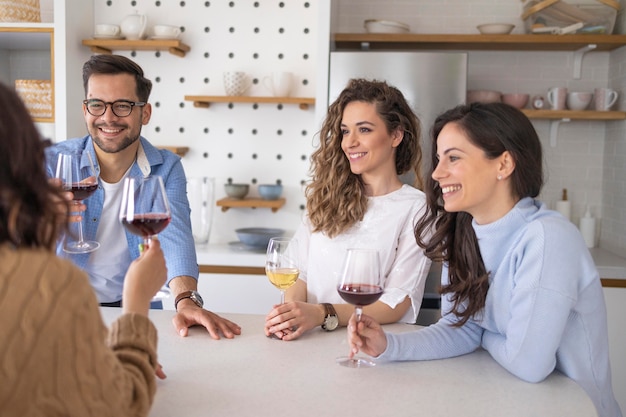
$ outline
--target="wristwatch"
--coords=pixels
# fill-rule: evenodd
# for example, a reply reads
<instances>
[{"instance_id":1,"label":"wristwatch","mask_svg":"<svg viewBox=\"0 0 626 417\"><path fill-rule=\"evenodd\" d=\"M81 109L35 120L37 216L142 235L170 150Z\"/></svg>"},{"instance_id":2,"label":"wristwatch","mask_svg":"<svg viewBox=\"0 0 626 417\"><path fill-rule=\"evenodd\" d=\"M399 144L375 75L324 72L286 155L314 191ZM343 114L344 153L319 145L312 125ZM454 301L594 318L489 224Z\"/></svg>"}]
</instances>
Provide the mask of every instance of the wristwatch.
<instances>
[{"instance_id":1,"label":"wristwatch","mask_svg":"<svg viewBox=\"0 0 626 417\"><path fill-rule=\"evenodd\" d=\"M323 324L321 326L322 329L329 332L334 330L338 327L339 323L338 317L336 312L332 304L326 303L322 303L325 309L325 316Z\"/></svg>"},{"instance_id":2,"label":"wristwatch","mask_svg":"<svg viewBox=\"0 0 626 417\"><path fill-rule=\"evenodd\" d=\"M192 300L198 307L202 308L203 306L203 300L199 293L194 290L190 290L192 291L185 291L177 295L174 304L176 310L177 310L177 306L180 301L188 298Z\"/></svg>"}]
</instances>

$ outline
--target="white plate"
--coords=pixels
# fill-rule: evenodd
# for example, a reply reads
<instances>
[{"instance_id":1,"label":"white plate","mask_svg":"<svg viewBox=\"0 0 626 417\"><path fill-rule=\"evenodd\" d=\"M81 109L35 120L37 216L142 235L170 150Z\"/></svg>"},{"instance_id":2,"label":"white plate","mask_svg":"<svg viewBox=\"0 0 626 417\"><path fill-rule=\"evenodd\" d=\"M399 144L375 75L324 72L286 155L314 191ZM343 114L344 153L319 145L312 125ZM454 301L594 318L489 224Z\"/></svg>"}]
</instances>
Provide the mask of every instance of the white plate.
<instances>
[{"instance_id":1,"label":"white plate","mask_svg":"<svg viewBox=\"0 0 626 417\"><path fill-rule=\"evenodd\" d=\"M176 37L162 36L158 36L154 35L156 36L151 36L150 39L155 40L178 40L178 38Z\"/></svg>"},{"instance_id":2,"label":"white plate","mask_svg":"<svg viewBox=\"0 0 626 417\"><path fill-rule=\"evenodd\" d=\"M94 34L93 37L95 39L111 39L118 40L125 39L125 37L124 36L116 35L106 35Z\"/></svg>"}]
</instances>

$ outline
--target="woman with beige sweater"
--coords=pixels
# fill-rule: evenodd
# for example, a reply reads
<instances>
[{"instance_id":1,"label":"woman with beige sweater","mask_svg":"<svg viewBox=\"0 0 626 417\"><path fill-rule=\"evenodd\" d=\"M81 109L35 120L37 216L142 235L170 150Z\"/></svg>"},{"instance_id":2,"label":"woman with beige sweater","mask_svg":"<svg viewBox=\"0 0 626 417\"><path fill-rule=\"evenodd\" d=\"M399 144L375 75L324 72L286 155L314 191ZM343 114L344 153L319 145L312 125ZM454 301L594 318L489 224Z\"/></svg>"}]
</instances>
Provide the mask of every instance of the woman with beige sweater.
<instances>
[{"instance_id":1,"label":"woman with beige sweater","mask_svg":"<svg viewBox=\"0 0 626 417\"><path fill-rule=\"evenodd\" d=\"M163 376L156 358L157 333L148 316L150 300L167 279L165 261L158 241L154 239L143 255L131 265L126 278L123 297L123 313L108 331L102 320L96 298L85 274L70 262L55 256L54 249L59 233L67 227L68 201L72 198L48 181L44 168L44 145L24 105L13 90L0 83L0 207L0 379L0 416L144 416L148 414L156 390L155 373Z\"/></svg>"}]
</instances>

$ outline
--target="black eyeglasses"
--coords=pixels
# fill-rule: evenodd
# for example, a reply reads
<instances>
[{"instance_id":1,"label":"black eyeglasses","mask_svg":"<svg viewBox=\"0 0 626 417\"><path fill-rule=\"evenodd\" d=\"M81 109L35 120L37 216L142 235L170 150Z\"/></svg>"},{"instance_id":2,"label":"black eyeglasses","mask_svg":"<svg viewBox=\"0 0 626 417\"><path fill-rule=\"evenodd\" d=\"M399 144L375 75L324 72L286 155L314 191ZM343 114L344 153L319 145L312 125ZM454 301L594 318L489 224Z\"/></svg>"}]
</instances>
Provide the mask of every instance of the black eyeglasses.
<instances>
[{"instance_id":1,"label":"black eyeglasses","mask_svg":"<svg viewBox=\"0 0 626 417\"><path fill-rule=\"evenodd\" d=\"M90 99L82 101L88 111L93 116L100 116L104 115L108 106L110 106L114 115L118 117L125 117L130 115L135 106L140 107L145 106L146 102L134 102L126 100L118 100L114 102L104 102L103 100L95 99Z\"/></svg>"}]
</instances>

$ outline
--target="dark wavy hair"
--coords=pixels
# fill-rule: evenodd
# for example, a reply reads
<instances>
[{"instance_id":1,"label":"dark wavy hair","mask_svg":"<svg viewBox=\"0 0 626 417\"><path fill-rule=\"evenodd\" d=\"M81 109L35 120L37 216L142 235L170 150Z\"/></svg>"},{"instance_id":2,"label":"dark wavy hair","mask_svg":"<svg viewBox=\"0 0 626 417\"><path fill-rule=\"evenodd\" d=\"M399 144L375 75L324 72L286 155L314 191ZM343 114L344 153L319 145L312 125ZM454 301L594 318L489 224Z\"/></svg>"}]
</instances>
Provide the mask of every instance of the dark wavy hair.
<instances>
[{"instance_id":1,"label":"dark wavy hair","mask_svg":"<svg viewBox=\"0 0 626 417\"><path fill-rule=\"evenodd\" d=\"M449 272L449 283L441 288L441 294L452 294L452 311L460 320L454 324L461 327L472 316L481 312L484 307L489 285L489 274L484 265L473 228L471 215L465 212L446 212L443 207L442 192L437 181L432 178L432 174L438 163L437 150L437 139L442 129L449 123L453 123L463 131L471 143L483 150L486 158L494 159L508 151L515 163L515 168L510 178L511 194L518 200L525 197L537 197L544 183L542 149L539 138L531 122L520 110L502 103L482 104L478 102L467 105L461 105L445 112L436 118L431 134L431 160L424 191L427 198L427 210L415 227L416 240L429 258L447 263ZM460 304L466 301L467 305L463 310ZM432 236L428 238L429 232L434 230Z\"/></svg>"},{"instance_id":2,"label":"dark wavy hair","mask_svg":"<svg viewBox=\"0 0 626 417\"><path fill-rule=\"evenodd\" d=\"M89 60L84 63L82 70L83 81L85 96L88 94L88 82L90 77L94 74L114 75L117 74L130 74L135 78L136 84L136 94L139 100L143 102L148 102L152 87L152 83L149 79L145 78L143 70L138 64L126 57L120 55L108 54L102 54L100 55L92 55Z\"/></svg>"},{"instance_id":3,"label":"dark wavy hair","mask_svg":"<svg viewBox=\"0 0 626 417\"><path fill-rule=\"evenodd\" d=\"M352 79L329 108L327 115L320 132L320 146L312 153L311 181L306 188L308 214L315 232L325 232L329 237L333 237L345 231L362 219L367 209L367 199L361 177L351 172L350 164L341 147L342 135L341 124L344 110L349 103L357 101L375 104L378 114L384 122L389 133L397 129L403 129L403 139L396 149L395 160L396 174L413 173L416 187L422 188L421 171L422 154L420 145L421 127L419 120L399 90L383 81L360 79Z\"/></svg>"},{"instance_id":4,"label":"dark wavy hair","mask_svg":"<svg viewBox=\"0 0 626 417\"><path fill-rule=\"evenodd\" d=\"M14 90L0 83L0 120L0 244L9 243L16 247L48 248L52 250L61 229L67 227L67 223L60 222L63 199L60 188L50 184L45 169L44 150L47 144L41 138L24 104Z\"/></svg>"}]
</instances>

